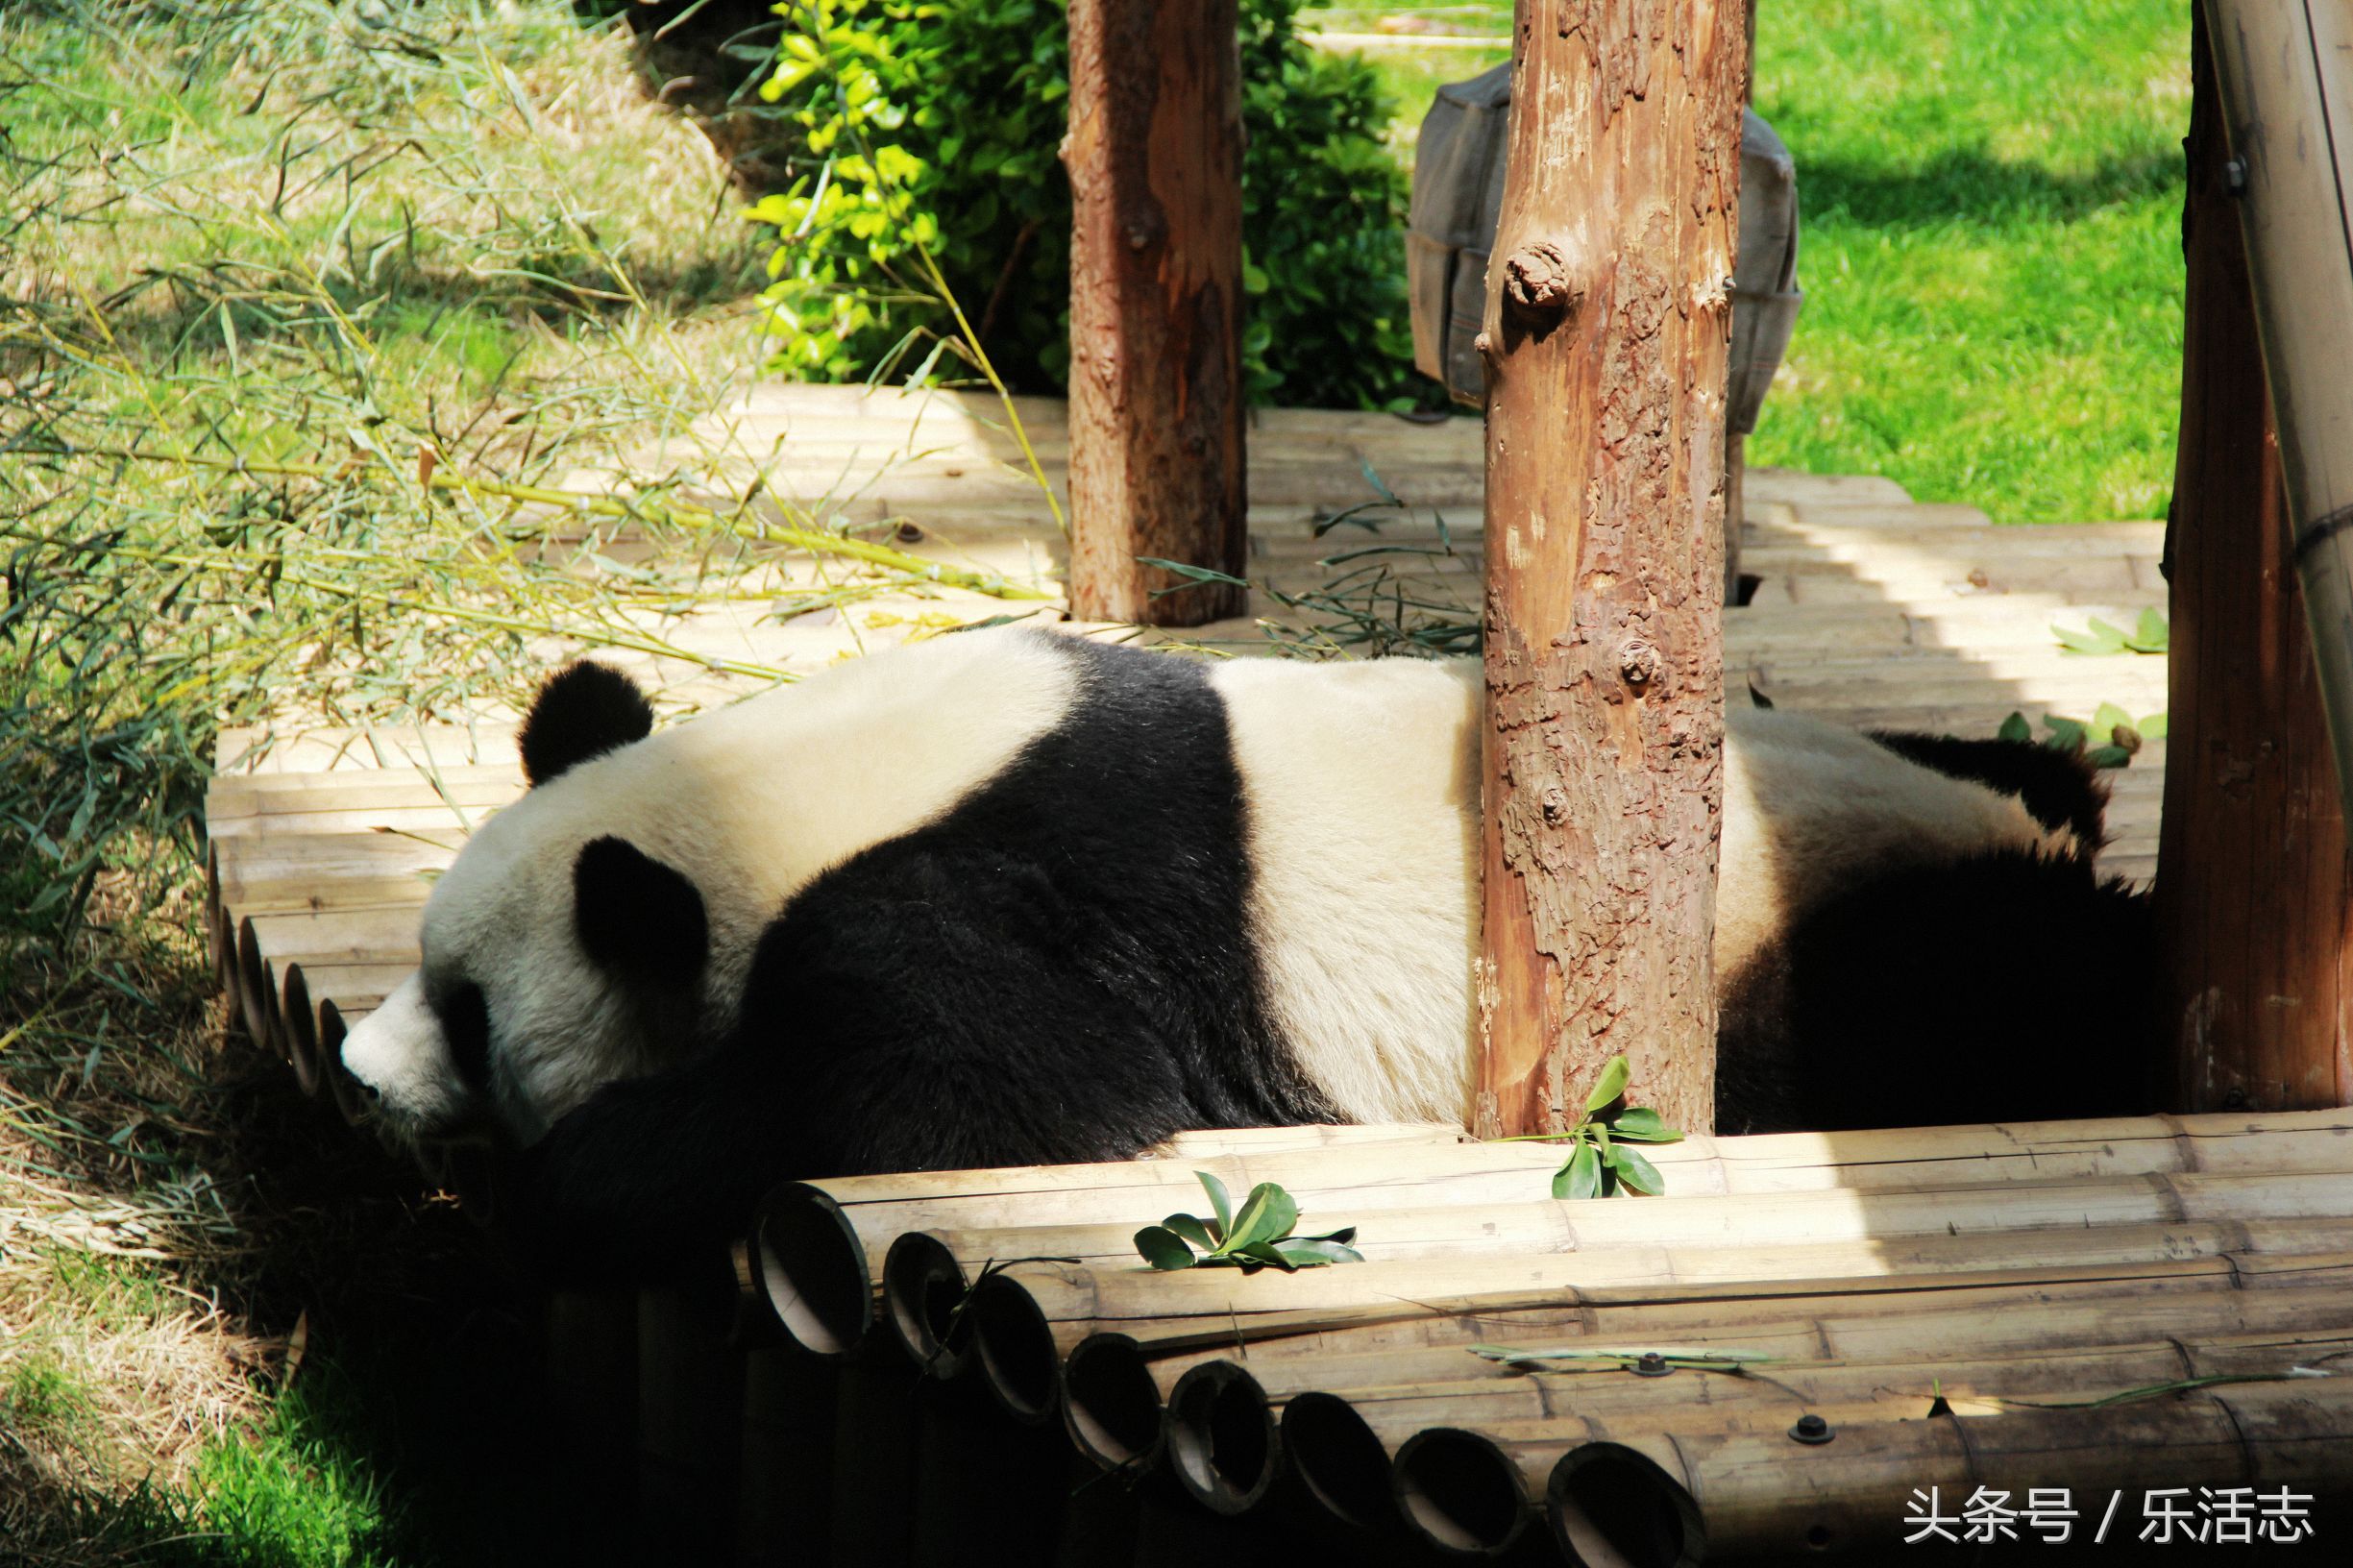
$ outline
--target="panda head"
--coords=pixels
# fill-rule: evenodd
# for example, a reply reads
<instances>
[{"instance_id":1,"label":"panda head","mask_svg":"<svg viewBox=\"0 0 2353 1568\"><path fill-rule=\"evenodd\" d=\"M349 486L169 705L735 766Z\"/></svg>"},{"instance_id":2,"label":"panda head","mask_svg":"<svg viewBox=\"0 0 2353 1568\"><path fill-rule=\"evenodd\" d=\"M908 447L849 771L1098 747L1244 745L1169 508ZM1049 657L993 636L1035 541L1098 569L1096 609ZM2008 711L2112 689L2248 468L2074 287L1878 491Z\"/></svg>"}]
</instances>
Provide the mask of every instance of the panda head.
<instances>
[{"instance_id":1,"label":"panda head","mask_svg":"<svg viewBox=\"0 0 2353 1568\"><path fill-rule=\"evenodd\" d=\"M712 911L676 850L679 832L653 803L660 785L625 754L651 731L651 707L628 677L602 666L577 662L547 681L519 737L528 793L483 823L436 885L423 917L420 968L344 1040L343 1064L374 1097L379 1117L394 1135L416 1139L498 1137L528 1143L602 1082L659 1069L708 1037L712 1020Z\"/></svg>"}]
</instances>

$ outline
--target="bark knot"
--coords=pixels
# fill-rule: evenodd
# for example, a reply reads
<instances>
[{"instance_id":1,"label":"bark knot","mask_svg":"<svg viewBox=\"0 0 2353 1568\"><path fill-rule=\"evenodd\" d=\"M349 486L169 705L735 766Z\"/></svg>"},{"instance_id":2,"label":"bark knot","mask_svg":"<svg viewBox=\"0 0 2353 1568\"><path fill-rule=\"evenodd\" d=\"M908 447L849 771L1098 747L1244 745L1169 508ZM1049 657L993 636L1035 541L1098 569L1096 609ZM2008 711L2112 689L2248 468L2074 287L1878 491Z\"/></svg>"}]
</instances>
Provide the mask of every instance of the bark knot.
<instances>
[{"instance_id":1,"label":"bark knot","mask_svg":"<svg viewBox=\"0 0 2353 1568\"><path fill-rule=\"evenodd\" d=\"M1571 280L1567 256L1556 243L1540 239L1517 249L1505 261L1504 302L1507 309L1532 331L1554 326L1577 307L1583 292Z\"/></svg>"}]
</instances>

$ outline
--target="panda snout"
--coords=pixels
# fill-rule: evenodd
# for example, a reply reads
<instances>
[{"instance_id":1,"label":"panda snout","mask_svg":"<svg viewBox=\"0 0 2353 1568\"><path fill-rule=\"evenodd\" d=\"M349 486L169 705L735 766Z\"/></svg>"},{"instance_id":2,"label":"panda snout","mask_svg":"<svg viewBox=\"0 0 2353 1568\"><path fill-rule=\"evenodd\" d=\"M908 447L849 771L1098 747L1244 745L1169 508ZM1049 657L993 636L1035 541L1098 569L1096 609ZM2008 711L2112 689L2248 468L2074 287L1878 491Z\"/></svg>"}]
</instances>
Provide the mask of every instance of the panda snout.
<instances>
[{"instance_id":1,"label":"panda snout","mask_svg":"<svg viewBox=\"0 0 2353 1568\"><path fill-rule=\"evenodd\" d=\"M413 974L392 992L376 1011L358 1020L340 1043L341 1066L367 1103L372 1118L404 1134L429 1137L470 1118L470 1098L455 1079L449 1045L432 1009L426 1003L421 979Z\"/></svg>"}]
</instances>

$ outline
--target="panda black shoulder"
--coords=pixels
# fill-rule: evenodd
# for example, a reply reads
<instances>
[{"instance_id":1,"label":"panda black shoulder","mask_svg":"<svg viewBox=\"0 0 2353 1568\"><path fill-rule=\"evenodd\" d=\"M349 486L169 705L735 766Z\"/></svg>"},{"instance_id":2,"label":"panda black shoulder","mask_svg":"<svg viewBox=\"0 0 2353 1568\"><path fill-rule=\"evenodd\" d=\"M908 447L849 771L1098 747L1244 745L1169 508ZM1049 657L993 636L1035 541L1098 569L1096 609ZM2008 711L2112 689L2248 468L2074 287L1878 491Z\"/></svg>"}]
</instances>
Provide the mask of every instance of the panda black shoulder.
<instances>
[{"instance_id":1,"label":"panda black shoulder","mask_svg":"<svg viewBox=\"0 0 2353 1568\"><path fill-rule=\"evenodd\" d=\"M2065 750L2028 741L1968 739L1916 732L1869 730L1869 739L1912 762L1950 777L1975 782L2018 799L2029 815L2047 829L2068 829L2085 854L2095 853L2107 844L2103 814L2110 796L2108 786L2081 750Z\"/></svg>"}]
</instances>

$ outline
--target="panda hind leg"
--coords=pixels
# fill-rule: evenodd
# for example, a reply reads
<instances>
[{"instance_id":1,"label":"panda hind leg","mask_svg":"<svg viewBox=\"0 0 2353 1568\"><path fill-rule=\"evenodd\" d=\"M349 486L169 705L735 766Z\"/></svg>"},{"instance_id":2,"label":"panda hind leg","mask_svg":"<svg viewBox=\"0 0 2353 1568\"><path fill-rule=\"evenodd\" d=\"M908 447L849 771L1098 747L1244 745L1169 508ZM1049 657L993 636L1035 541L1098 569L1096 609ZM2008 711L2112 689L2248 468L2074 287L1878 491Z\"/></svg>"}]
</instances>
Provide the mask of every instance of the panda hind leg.
<instances>
[{"instance_id":1,"label":"panda hind leg","mask_svg":"<svg viewBox=\"0 0 2353 1568\"><path fill-rule=\"evenodd\" d=\"M1791 935L1784 1014L1794 1091L1793 1124L1817 1129L2009 1121L2142 1114L2155 1107L2157 946L2148 899L2119 880L2100 880L2086 861L2005 851L1888 873L1857 885L1812 912Z\"/></svg>"}]
</instances>

